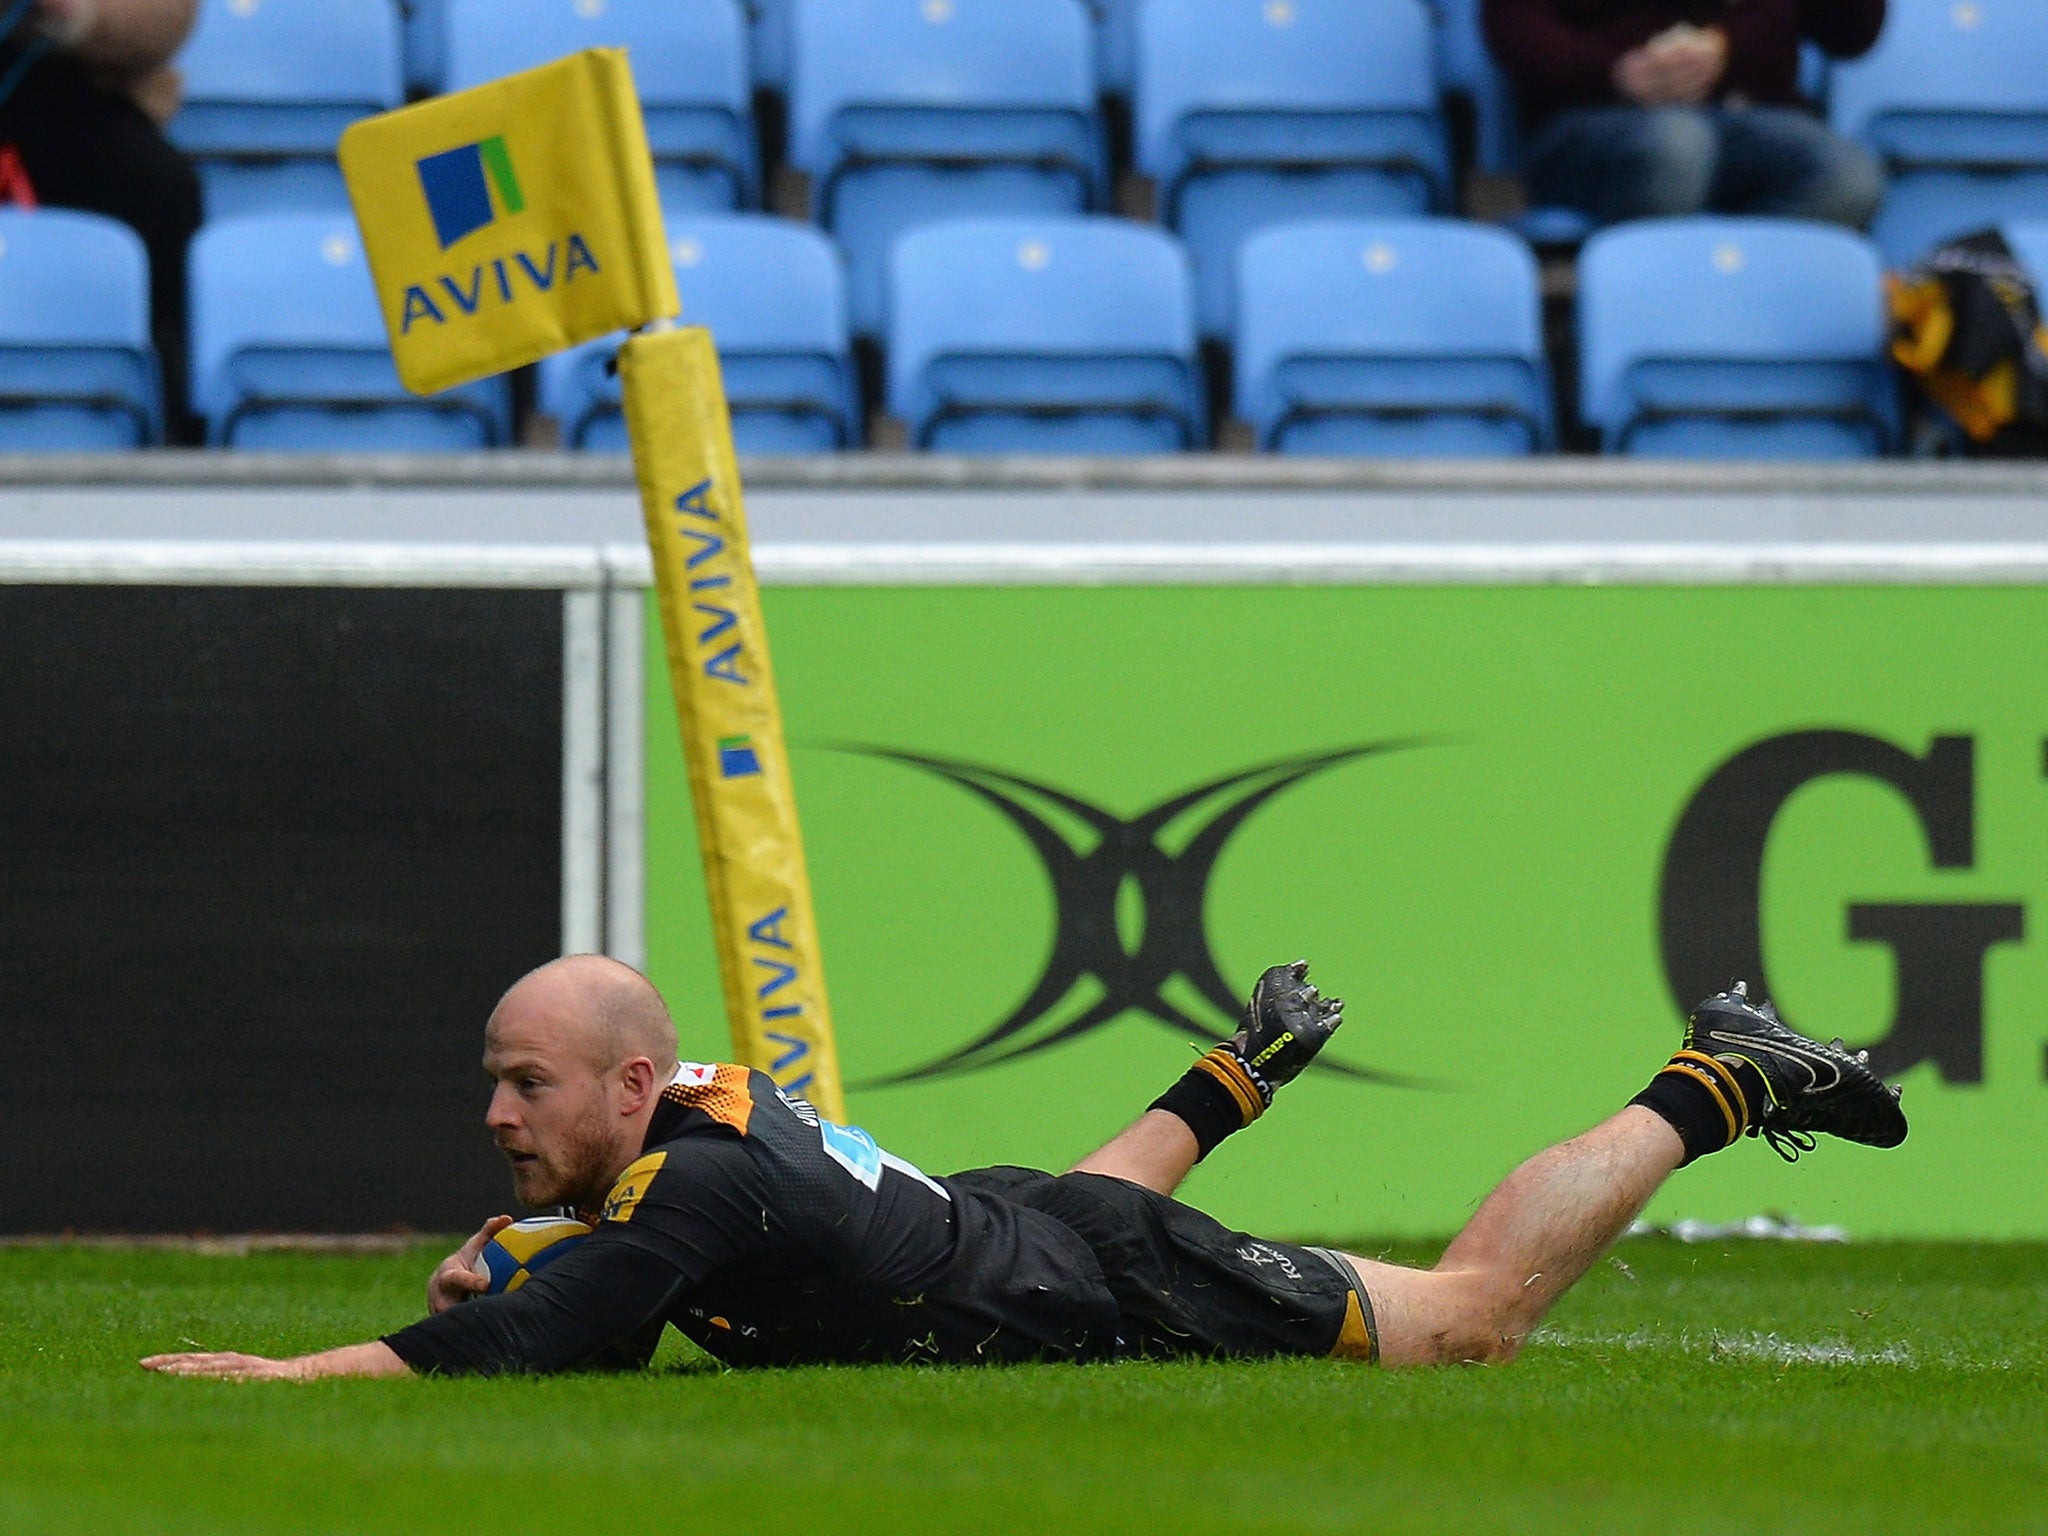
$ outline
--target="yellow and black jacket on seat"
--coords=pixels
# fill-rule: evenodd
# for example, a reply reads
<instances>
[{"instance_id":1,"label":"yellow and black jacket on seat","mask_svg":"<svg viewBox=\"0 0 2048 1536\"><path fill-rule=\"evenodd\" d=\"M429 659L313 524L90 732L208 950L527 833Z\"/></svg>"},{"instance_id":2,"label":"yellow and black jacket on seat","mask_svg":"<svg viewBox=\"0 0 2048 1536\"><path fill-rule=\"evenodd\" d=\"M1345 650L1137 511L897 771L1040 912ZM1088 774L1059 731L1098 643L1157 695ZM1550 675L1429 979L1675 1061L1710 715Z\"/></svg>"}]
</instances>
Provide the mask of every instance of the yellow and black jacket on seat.
<instances>
[{"instance_id":1,"label":"yellow and black jacket on seat","mask_svg":"<svg viewBox=\"0 0 2048 1536\"><path fill-rule=\"evenodd\" d=\"M2048 456L2048 331L2043 328L2031 279L1997 231L1990 230L1944 245L1915 268L1888 278L1894 356L1926 397L1955 423L1976 453L1994 456Z\"/></svg>"}]
</instances>

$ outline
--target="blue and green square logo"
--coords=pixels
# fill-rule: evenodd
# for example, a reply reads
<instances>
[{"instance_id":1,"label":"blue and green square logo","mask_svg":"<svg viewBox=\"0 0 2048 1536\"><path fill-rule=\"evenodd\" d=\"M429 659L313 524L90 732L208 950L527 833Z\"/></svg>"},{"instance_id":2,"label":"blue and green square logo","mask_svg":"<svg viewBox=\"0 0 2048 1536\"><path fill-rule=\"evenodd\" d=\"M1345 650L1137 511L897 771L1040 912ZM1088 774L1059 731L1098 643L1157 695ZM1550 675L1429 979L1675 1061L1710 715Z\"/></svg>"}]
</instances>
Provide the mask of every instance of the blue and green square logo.
<instances>
[{"instance_id":1,"label":"blue and green square logo","mask_svg":"<svg viewBox=\"0 0 2048 1536\"><path fill-rule=\"evenodd\" d=\"M523 195L503 136L495 136L420 159L416 167L443 251L468 235L525 209Z\"/></svg>"},{"instance_id":2,"label":"blue and green square logo","mask_svg":"<svg viewBox=\"0 0 2048 1536\"><path fill-rule=\"evenodd\" d=\"M762 770L758 755L748 734L719 738L717 744L721 776L727 779L760 774Z\"/></svg>"}]
</instances>

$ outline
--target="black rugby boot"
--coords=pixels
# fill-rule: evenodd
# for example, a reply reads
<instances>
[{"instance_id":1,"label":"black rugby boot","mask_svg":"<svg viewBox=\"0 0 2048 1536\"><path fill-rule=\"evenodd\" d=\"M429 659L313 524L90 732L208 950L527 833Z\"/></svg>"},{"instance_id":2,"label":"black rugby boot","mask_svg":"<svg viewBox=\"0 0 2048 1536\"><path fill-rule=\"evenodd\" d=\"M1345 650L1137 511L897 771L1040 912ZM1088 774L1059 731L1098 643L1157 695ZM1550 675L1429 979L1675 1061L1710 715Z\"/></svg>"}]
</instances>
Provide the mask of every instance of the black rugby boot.
<instances>
[{"instance_id":1,"label":"black rugby boot","mask_svg":"<svg viewBox=\"0 0 2048 1536\"><path fill-rule=\"evenodd\" d=\"M1223 1043L1238 1059L1256 1087L1264 1104L1270 1106L1275 1090L1298 1077L1341 1024L1343 1004L1338 998L1320 996L1317 988L1307 982L1308 961L1271 967L1260 976L1246 1005L1238 1031Z\"/></svg>"},{"instance_id":2,"label":"black rugby boot","mask_svg":"<svg viewBox=\"0 0 2048 1536\"><path fill-rule=\"evenodd\" d=\"M1731 1066L1745 1062L1761 1077L1768 1104L1749 1104L1747 1134L1763 1136L1788 1162L1813 1147L1816 1132L1879 1148L1897 1147L1909 1131L1900 1103L1900 1087L1885 1084L1868 1066L1868 1051L1849 1052L1839 1038L1826 1046L1785 1027L1769 1002L1752 1003L1745 984L1737 981L1732 989L1704 1000L1689 1016L1684 1049L1710 1055Z\"/></svg>"},{"instance_id":3,"label":"black rugby boot","mask_svg":"<svg viewBox=\"0 0 2048 1536\"><path fill-rule=\"evenodd\" d=\"M1270 1107L1275 1090L1300 1074L1342 1022L1342 1004L1336 998L1323 998L1307 980L1307 961L1267 969L1253 989L1237 1032L1202 1055L1172 1087L1149 1107L1181 1118L1195 1137L1198 1162L1232 1134L1252 1124Z\"/></svg>"}]
</instances>

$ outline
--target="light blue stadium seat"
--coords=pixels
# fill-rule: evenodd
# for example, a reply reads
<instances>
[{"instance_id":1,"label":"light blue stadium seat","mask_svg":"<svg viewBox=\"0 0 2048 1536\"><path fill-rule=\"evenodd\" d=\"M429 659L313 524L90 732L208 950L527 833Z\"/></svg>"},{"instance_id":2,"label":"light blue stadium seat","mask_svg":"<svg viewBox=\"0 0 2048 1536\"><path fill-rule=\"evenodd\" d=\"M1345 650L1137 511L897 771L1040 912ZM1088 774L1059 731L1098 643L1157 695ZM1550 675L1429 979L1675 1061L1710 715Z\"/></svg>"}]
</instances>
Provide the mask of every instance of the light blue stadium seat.
<instances>
[{"instance_id":1,"label":"light blue stadium seat","mask_svg":"<svg viewBox=\"0 0 2048 1536\"><path fill-rule=\"evenodd\" d=\"M209 220L257 210L349 208L333 149L344 126L360 117L396 106L403 100L399 11L386 0L333 4L326 0L202 0L196 30L174 63L184 76L185 102L168 127L171 139L196 158Z\"/></svg>"},{"instance_id":2,"label":"light blue stadium seat","mask_svg":"<svg viewBox=\"0 0 2048 1536\"><path fill-rule=\"evenodd\" d=\"M1235 354L1237 415L1253 423L1261 449L1298 454L1423 457L1518 456L1553 446L1554 431L1536 263L1526 243L1500 230L1448 218L1319 221L1273 226L1248 238L1239 252Z\"/></svg>"},{"instance_id":3,"label":"light blue stadium seat","mask_svg":"<svg viewBox=\"0 0 2048 1536\"><path fill-rule=\"evenodd\" d=\"M1898 440L1898 405L1887 353L1887 324L1878 252L1866 238L1834 226L1764 218L1699 217L1640 221L1604 230L1588 241L1579 259L1578 329L1581 351L1581 413L1609 452L1681 457L1774 458L1859 458L1883 453Z\"/></svg>"},{"instance_id":4,"label":"light blue stadium seat","mask_svg":"<svg viewBox=\"0 0 2048 1536\"><path fill-rule=\"evenodd\" d=\"M888 398L891 412L906 423L914 446L942 451L1113 454L1171 452L1205 443L1208 418L1196 355L1190 268L1182 246L1164 231L1104 216L961 220L920 227L897 240L889 266Z\"/></svg>"},{"instance_id":5,"label":"light blue stadium seat","mask_svg":"<svg viewBox=\"0 0 2048 1536\"><path fill-rule=\"evenodd\" d=\"M1886 160L1891 180L1871 233L1893 266L1907 266L1946 240L2009 220L2048 218L2048 7L2039 0L1892 0L1883 33L1869 55L1832 65L1829 84L1829 116L1837 131L1868 144Z\"/></svg>"},{"instance_id":6,"label":"light blue stadium seat","mask_svg":"<svg viewBox=\"0 0 2048 1536\"><path fill-rule=\"evenodd\" d=\"M274 450L432 452L500 446L510 438L510 399L507 381L499 377L423 399L406 393L391 362L386 331L352 220L347 215L286 213L247 216L205 224L193 241L189 263L193 408L207 419L209 441L215 445Z\"/></svg>"},{"instance_id":7,"label":"light blue stadium seat","mask_svg":"<svg viewBox=\"0 0 2048 1536\"><path fill-rule=\"evenodd\" d=\"M459 90L593 46L626 46L655 164L657 186L664 209L721 211L758 204L760 175L751 115L748 43L740 0L447 0L447 89Z\"/></svg>"},{"instance_id":8,"label":"light blue stadium seat","mask_svg":"<svg viewBox=\"0 0 2048 1536\"><path fill-rule=\"evenodd\" d=\"M1095 26L1098 89L1103 93L1129 97L1135 81L1136 16L1144 0L1087 0Z\"/></svg>"},{"instance_id":9,"label":"light blue stadium seat","mask_svg":"<svg viewBox=\"0 0 2048 1536\"><path fill-rule=\"evenodd\" d=\"M717 344L736 446L742 453L816 453L857 446L862 438L858 393L850 357L843 265L835 246L816 229L766 215L696 215L669 218L667 225L685 324L707 326ZM539 366L539 404L561 421L566 446L605 451L626 451L618 380L608 367L621 339L614 336L544 359Z\"/></svg>"},{"instance_id":10,"label":"light blue stadium seat","mask_svg":"<svg viewBox=\"0 0 2048 1536\"><path fill-rule=\"evenodd\" d=\"M398 0L402 21L403 77L408 90L417 95L437 94L443 90L446 64L446 0Z\"/></svg>"},{"instance_id":11,"label":"light blue stadium seat","mask_svg":"<svg viewBox=\"0 0 2048 1536\"><path fill-rule=\"evenodd\" d=\"M0 206L0 451L70 451L132 448L156 441L162 433L158 368L150 340L148 262L142 242L128 226L96 214L53 209L30 212Z\"/></svg>"},{"instance_id":12,"label":"light blue stadium seat","mask_svg":"<svg viewBox=\"0 0 2048 1536\"><path fill-rule=\"evenodd\" d=\"M779 92L786 91L789 79L790 27L791 0L745 0L750 37L751 77L753 84Z\"/></svg>"},{"instance_id":13,"label":"light blue stadium seat","mask_svg":"<svg viewBox=\"0 0 2048 1536\"><path fill-rule=\"evenodd\" d=\"M1231 281L1236 250L1244 236L1268 224L1312 217L1409 215L1447 206L1451 183L1448 147L1439 107L1432 18L1418 0L1147 0L1139 10L1134 108L1137 166L1157 183L1161 218L1187 241L1196 264L1199 319L1205 336L1221 337L1229 331Z\"/></svg>"},{"instance_id":14,"label":"light blue stadium seat","mask_svg":"<svg viewBox=\"0 0 2048 1536\"><path fill-rule=\"evenodd\" d=\"M1478 169L1497 174L1517 174L1520 162L1515 100L1512 89L1489 50L1481 26L1482 0L1428 0L1435 24L1436 47L1441 87L1446 95L1464 98L1469 103L1474 119L1474 162Z\"/></svg>"},{"instance_id":15,"label":"light blue stadium seat","mask_svg":"<svg viewBox=\"0 0 2048 1536\"><path fill-rule=\"evenodd\" d=\"M839 240L849 264L851 318L857 333L873 336L883 327L884 262L891 243L903 230L940 218L1017 213L1079 213L1107 198L1106 154L1097 105L1091 20L1080 0L794 0L790 92L790 160L811 178L813 213Z\"/></svg>"}]
</instances>

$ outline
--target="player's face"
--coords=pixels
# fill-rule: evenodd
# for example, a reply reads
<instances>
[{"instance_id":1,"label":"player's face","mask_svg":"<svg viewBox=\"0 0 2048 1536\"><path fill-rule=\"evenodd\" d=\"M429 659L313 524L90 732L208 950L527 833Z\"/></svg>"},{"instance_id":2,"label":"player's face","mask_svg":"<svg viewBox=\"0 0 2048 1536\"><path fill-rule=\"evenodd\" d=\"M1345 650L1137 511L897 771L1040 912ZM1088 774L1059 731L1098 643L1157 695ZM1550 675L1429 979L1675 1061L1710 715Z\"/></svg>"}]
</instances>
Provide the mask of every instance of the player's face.
<instances>
[{"instance_id":1,"label":"player's face","mask_svg":"<svg viewBox=\"0 0 2048 1536\"><path fill-rule=\"evenodd\" d=\"M609 1076L596 1070L575 1039L535 1021L492 1018L484 1063L495 1084L486 1121L510 1166L516 1199L530 1207L597 1204L617 1171L619 1123Z\"/></svg>"}]
</instances>

